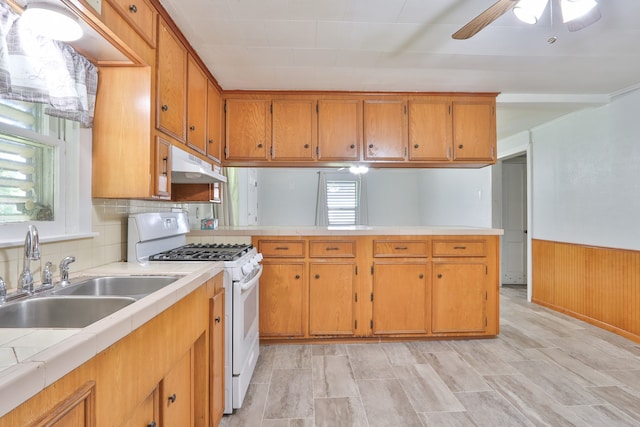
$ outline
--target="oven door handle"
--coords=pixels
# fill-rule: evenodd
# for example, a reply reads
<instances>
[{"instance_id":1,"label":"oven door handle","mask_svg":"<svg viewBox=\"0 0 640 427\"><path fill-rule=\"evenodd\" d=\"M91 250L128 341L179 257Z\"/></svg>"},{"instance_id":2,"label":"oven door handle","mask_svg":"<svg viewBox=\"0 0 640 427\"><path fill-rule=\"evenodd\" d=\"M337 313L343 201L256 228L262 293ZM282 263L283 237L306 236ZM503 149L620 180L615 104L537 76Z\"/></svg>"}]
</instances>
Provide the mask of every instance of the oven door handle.
<instances>
[{"instance_id":1,"label":"oven door handle","mask_svg":"<svg viewBox=\"0 0 640 427\"><path fill-rule=\"evenodd\" d=\"M239 283L238 281L237 285L240 289L242 293L247 291L253 288L258 282L263 270L263 266L259 265L258 269L257 269L245 278L243 278Z\"/></svg>"}]
</instances>

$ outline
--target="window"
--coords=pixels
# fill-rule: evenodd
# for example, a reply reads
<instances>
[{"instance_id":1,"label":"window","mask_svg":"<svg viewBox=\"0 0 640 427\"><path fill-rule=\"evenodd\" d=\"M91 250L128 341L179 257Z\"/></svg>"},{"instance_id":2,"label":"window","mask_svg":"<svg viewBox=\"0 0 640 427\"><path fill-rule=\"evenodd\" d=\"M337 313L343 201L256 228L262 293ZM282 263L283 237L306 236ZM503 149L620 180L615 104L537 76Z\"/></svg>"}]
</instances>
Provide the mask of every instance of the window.
<instances>
[{"instance_id":1,"label":"window","mask_svg":"<svg viewBox=\"0 0 640 427\"><path fill-rule=\"evenodd\" d=\"M79 161L81 130L78 123L49 116L43 113L45 106L41 104L17 101L0 98L0 236L0 245L19 243L24 240L27 222L37 225L42 237L51 238L90 232L91 205L89 184L84 180L79 179L80 174L90 173L90 166Z\"/></svg>"},{"instance_id":2,"label":"window","mask_svg":"<svg viewBox=\"0 0 640 427\"><path fill-rule=\"evenodd\" d=\"M328 225L356 225L358 216L358 203L359 197L358 182L353 179L345 179L335 180L327 179L326 186L326 193L328 220Z\"/></svg>"}]
</instances>

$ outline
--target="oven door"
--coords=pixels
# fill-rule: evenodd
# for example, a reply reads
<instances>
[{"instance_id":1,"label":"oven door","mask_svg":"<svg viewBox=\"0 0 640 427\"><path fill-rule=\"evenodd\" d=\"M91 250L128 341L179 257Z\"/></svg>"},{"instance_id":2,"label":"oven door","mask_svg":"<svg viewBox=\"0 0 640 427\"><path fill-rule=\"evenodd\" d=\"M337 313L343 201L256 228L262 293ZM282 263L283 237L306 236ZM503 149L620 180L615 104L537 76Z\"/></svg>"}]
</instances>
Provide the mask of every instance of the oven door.
<instances>
[{"instance_id":1,"label":"oven door","mask_svg":"<svg viewBox=\"0 0 640 427\"><path fill-rule=\"evenodd\" d=\"M263 268L261 264L254 271L239 281L233 283L232 359L233 383L233 408L239 408L245 395L259 355L259 281Z\"/></svg>"}]
</instances>

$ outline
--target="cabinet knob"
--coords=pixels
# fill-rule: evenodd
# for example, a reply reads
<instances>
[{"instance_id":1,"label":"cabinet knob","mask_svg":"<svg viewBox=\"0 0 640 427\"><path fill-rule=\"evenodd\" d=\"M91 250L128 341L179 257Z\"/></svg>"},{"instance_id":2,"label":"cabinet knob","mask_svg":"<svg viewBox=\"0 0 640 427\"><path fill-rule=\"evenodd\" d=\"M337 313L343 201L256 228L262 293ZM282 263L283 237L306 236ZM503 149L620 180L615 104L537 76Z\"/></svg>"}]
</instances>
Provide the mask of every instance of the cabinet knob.
<instances>
[{"instance_id":1,"label":"cabinet knob","mask_svg":"<svg viewBox=\"0 0 640 427\"><path fill-rule=\"evenodd\" d=\"M419 278L422 279L424 278L424 274L420 273L422 274L419 274Z\"/></svg>"},{"instance_id":2,"label":"cabinet knob","mask_svg":"<svg viewBox=\"0 0 640 427\"><path fill-rule=\"evenodd\" d=\"M443 277L442 274L438 274L437 276L438 278L442 278Z\"/></svg>"},{"instance_id":3,"label":"cabinet knob","mask_svg":"<svg viewBox=\"0 0 640 427\"><path fill-rule=\"evenodd\" d=\"M296 275L295 278L296 279L300 279L300 275Z\"/></svg>"},{"instance_id":4,"label":"cabinet knob","mask_svg":"<svg viewBox=\"0 0 640 427\"><path fill-rule=\"evenodd\" d=\"M176 397L177 398L175 393L171 395L168 398L168 402L170 403L174 403L176 401Z\"/></svg>"},{"instance_id":5,"label":"cabinet knob","mask_svg":"<svg viewBox=\"0 0 640 427\"><path fill-rule=\"evenodd\" d=\"M164 112L168 111L169 108L168 105L164 104L166 105L162 105L161 110Z\"/></svg>"},{"instance_id":6,"label":"cabinet knob","mask_svg":"<svg viewBox=\"0 0 640 427\"><path fill-rule=\"evenodd\" d=\"M318 275L317 273L315 276L315 279L319 279L320 277L319 273Z\"/></svg>"},{"instance_id":7,"label":"cabinet knob","mask_svg":"<svg viewBox=\"0 0 640 427\"><path fill-rule=\"evenodd\" d=\"M130 5L129 8L130 12L135 13L137 13L137 7L134 3L133 5Z\"/></svg>"},{"instance_id":8,"label":"cabinet knob","mask_svg":"<svg viewBox=\"0 0 640 427\"><path fill-rule=\"evenodd\" d=\"M213 139L209 139L208 142L209 144L213 144L214 142L214 140Z\"/></svg>"},{"instance_id":9,"label":"cabinet knob","mask_svg":"<svg viewBox=\"0 0 640 427\"><path fill-rule=\"evenodd\" d=\"M420 148L419 147L419 144L415 144L414 147L416 149Z\"/></svg>"},{"instance_id":10,"label":"cabinet knob","mask_svg":"<svg viewBox=\"0 0 640 427\"><path fill-rule=\"evenodd\" d=\"M147 427L156 427L157 425L155 421L153 421L149 423L148 422Z\"/></svg>"},{"instance_id":11,"label":"cabinet knob","mask_svg":"<svg viewBox=\"0 0 640 427\"><path fill-rule=\"evenodd\" d=\"M214 319L216 323L220 323L221 321L221 317L219 316Z\"/></svg>"},{"instance_id":12,"label":"cabinet knob","mask_svg":"<svg viewBox=\"0 0 640 427\"><path fill-rule=\"evenodd\" d=\"M461 144L457 147L460 149L463 149L463 144Z\"/></svg>"},{"instance_id":13,"label":"cabinet knob","mask_svg":"<svg viewBox=\"0 0 640 427\"><path fill-rule=\"evenodd\" d=\"M375 147L374 146L373 144L369 144L369 148L371 149Z\"/></svg>"},{"instance_id":14,"label":"cabinet knob","mask_svg":"<svg viewBox=\"0 0 640 427\"><path fill-rule=\"evenodd\" d=\"M195 125L192 125L189 127L190 131L195 131L196 128Z\"/></svg>"},{"instance_id":15,"label":"cabinet knob","mask_svg":"<svg viewBox=\"0 0 640 427\"><path fill-rule=\"evenodd\" d=\"M260 148L264 147L263 146L263 144L262 143L258 143L257 147Z\"/></svg>"},{"instance_id":16,"label":"cabinet knob","mask_svg":"<svg viewBox=\"0 0 640 427\"><path fill-rule=\"evenodd\" d=\"M351 149L355 149L355 144L351 144L350 147Z\"/></svg>"},{"instance_id":17,"label":"cabinet knob","mask_svg":"<svg viewBox=\"0 0 640 427\"><path fill-rule=\"evenodd\" d=\"M304 148L306 149L309 148L309 144L304 144Z\"/></svg>"}]
</instances>

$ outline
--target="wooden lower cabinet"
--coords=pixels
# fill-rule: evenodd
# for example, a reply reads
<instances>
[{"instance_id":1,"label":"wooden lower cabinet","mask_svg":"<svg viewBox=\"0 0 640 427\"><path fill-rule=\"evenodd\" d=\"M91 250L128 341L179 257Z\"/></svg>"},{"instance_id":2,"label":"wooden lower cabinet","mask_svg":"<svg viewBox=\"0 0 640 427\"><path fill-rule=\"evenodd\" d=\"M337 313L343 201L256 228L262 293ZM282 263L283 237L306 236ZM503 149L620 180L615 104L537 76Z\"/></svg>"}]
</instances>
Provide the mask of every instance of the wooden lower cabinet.
<instances>
[{"instance_id":1,"label":"wooden lower cabinet","mask_svg":"<svg viewBox=\"0 0 640 427\"><path fill-rule=\"evenodd\" d=\"M63 401L41 419L34 423L33 427L92 427L96 425L95 402L95 382L89 381L65 400Z\"/></svg>"},{"instance_id":2,"label":"wooden lower cabinet","mask_svg":"<svg viewBox=\"0 0 640 427\"><path fill-rule=\"evenodd\" d=\"M162 422L162 426L188 426L193 425L192 396L192 388L193 384L192 377L192 353L189 351L179 360L169 373L165 376L160 385L161 418Z\"/></svg>"},{"instance_id":3,"label":"wooden lower cabinet","mask_svg":"<svg viewBox=\"0 0 640 427\"><path fill-rule=\"evenodd\" d=\"M262 277L260 281L260 336L263 341L345 339L376 338L381 339L447 337L451 336L490 337L499 333L499 302L498 298L499 236L491 235L465 236L332 236L262 236L253 238L253 243L264 256Z\"/></svg>"},{"instance_id":4,"label":"wooden lower cabinet","mask_svg":"<svg viewBox=\"0 0 640 427\"><path fill-rule=\"evenodd\" d=\"M305 290L306 286L305 273L306 267L304 262L281 261L277 262L264 260L263 265L263 271L260 283L260 308L259 319L260 337L301 337L305 335L304 319L306 315L305 306L306 294Z\"/></svg>"},{"instance_id":5,"label":"wooden lower cabinet","mask_svg":"<svg viewBox=\"0 0 640 427\"><path fill-rule=\"evenodd\" d=\"M355 297L356 291L355 272L356 266L355 262L311 262L309 270L309 334L313 336L327 335L332 336L353 336L355 332Z\"/></svg>"},{"instance_id":6,"label":"wooden lower cabinet","mask_svg":"<svg viewBox=\"0 0 640 427\"><path fill-rule=\"evenodd\" d=\"M211 357L210 390L210 405L211 417L213 425L218 425L222 418L224 410L225 398L224 393L225 389L224 374L225 342L224 343L225 331L225 291L223 287L211 301L211 305L212 315L210 319L211 343L210 353Z\"/></svg>"},{"instance_id":7,"label":"wooden lower cabinet","mask_svg":"<svg viewBox=\"0 0 640 427\"><path fill-rule=\"evenodd\" d=\"M414 263L407 262L395 263L389 263L375 262L374 266L373 281L373 298L372 334L377 335L427 334L429 330L429 314L430 310L429 297L429 266L426 262Z\"/></svg>"},{"instance_id":8,"label":"wooden lower cabinet","mask_svg":"<svg viewBox=\"0 0 640 427\"><path fill-rule=\"evenodd\" d=\"M160 419L159 414L159 391L156 387L143 402L139 405L131 416L123 425L133 427L154 427L159 426L158 420Z\"/></svg>"},{"instance_id":9,"label":"wooden lower cabinet","mask_svg":"<svg viewBox=\"0 0 640 427\"><path fill-rule=\"evenodd\" d=\"M432 321L433 333L484 332L487 325L485 307L488 296L486 286L487 276L486 271L487 267L484 262L433 262L432 295L433 302Z\"/></svg>"}]
</instances>

